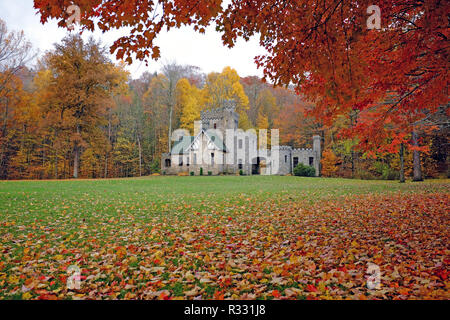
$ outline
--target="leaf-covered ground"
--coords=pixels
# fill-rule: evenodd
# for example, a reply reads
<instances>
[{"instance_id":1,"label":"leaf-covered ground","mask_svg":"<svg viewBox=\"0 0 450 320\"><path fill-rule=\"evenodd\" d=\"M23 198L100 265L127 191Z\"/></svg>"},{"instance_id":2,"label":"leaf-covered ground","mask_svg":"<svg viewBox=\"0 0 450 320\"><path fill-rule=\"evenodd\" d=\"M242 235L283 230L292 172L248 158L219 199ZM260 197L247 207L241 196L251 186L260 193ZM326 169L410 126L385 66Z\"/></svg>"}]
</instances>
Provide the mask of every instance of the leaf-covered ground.
<instances>
[{"instance_id":1,"label":"leaf-covered ground","mask_svg":"<svg viewBox=\"0 0 450 320\"><path fill-rule=\"evenodd\" d=\"M418 183L408 183L289 177L161 177L116 180L0 182L0 299L315 299L449 299L449 238L450 184L449 180ZM368 290L366 273L369 263L379 265L381 273L381 288ZM72 265L81 267L81 289L67 290L67 268Z\"/></svg>"}]
</instances>

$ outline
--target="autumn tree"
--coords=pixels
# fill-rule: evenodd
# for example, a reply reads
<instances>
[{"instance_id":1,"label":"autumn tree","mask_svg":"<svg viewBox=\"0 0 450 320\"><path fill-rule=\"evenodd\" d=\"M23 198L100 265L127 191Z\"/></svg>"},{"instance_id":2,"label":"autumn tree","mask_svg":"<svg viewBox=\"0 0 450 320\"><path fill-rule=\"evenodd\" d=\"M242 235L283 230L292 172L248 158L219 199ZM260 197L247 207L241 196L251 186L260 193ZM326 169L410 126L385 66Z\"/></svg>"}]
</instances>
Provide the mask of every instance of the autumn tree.
<instances>
[{"instance_id":1,"label":"autumn tree","mask_svg":"<svg viewBox=\"0 0 450 320\"><path fill-rule=\"evenodd\" d=\"M17 127L13 121L16 121L18 115L13 113L16 107L24 106L23 95L26 94L20 75L21 71L26 71L25 65L33 58L32 45L26 38L23 32L9 31L4 21L0 18L0 177L5 178L7 175L7 168L12 154L14 150L12 145L16 131L10 132L9 129Z\"/></svg>"},{"instance_id":2,"label":"autumn tree","mask_svg":"<svg viewBox=\"0 0 450 320\"><path fill-rule=\"evenodd\" d=\"M152 152L155 158L158 159L162 153L168 150L167 146L170 140L168 135L169 127L169 113L166 102L166 99L168 87L168 80L164 75L158 74L157 76L153 77L146 92L142 98L144 111L151 131L150 133L152 142Z\"/></svg>"},{"instance_id":3,"label":"autumn tree","mask_svg":"<svg viewBox=\"0 0 450 320\"><path fill-rule=\"evenodd\" d=\"M117 84L116 77L111 71L111 64L106 56L104 49L91 38L86 44L80 36L70 35L63 39L61 44L56 44L54 51L47 56L47 65L53 76L49 85L53 94L48 98L52 102L49 106L48 112L57 112L64 123L65 129L69 131L73 155L73 177L78 178L80 159L82 151L87 145L90 137L96 134L99 129L99 125L103 122L106 111L106 106L109 101L111 88Z\"/></svg>"},{"instance_id":4,"label":"autumn tree","mask_svg":"<svg viewBox=\"0 0 450 320\"><path fill-rule=\"evenodd\" d=\"M191 85L187 79L183 78L178 81L177 86L177 108L181 110L180 127L181 128L189 130L192 134L194 131L194 121L199 120L200 118L200 113L202 105L202 95L200 90L195 85Z\"/></svg>"},{"instance_id":5,"label":"autumn tree","mask_svg":"<svg viewBox=\"0 0 450 320\"><path fill-rule=\"evenodd\" d=\"M334 154L332 150L326 150L322 152L321 167L321 175L327 177L333 177L338 168L337 167L338 161L339 161L338 157Z\"/></svg>"},{"instance_id":6,"label":"autumn tree","mask_svg":"<svg viewBox=\"0 0 450 320\"><path fill-rule=\"evenodd\" d=\"M4 21L0 18L0 102L4 99L5 95L11 90L11 86L8 85L14 75L17 75L20 70L34 57L31 44L26 38L23 31L18 32L16 31L9 31Z\"/></svg>"},{"instance_id":7,"label":"autumn tree","mask_svg":"<svg viewBox=\"0 0 450 320\"><path fill-rule=\"evenodd\" d=\"M249 102L248 98L240 81L240 78L236 70L226 66L221 73L215 73L215 72L208 74L205 85L203 89L203 93L206 99L205 104L206 108L209 109L218 108L222 106L225 100L234 100L237 104L237 108L236 110L239 114L248 109Z\"/></svg>"}]
</instances>

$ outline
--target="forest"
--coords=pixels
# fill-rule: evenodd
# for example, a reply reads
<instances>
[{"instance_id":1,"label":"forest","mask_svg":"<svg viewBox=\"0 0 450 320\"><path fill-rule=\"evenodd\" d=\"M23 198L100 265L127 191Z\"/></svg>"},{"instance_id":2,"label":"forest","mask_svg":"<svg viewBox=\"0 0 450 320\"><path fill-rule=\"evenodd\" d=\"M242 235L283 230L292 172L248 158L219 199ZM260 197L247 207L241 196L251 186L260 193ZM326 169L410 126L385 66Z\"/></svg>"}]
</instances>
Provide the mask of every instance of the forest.
<instances>
[{"instance_id":1,"label":"forest","mask_svg":"<svg viewBox=\"0 0 450 320\"><path fill-rule=\"evenodd\" d=\"M224 99L235 99L240 117L239 127L243 129L280 129L280 143L296 147L310 147L311 137L315 134L322 136L321 176L369 179L415 179L448 177L448 124L447 105L426 116L427 123L419 130L408 132L391 130L393 122L386 122L382 128L389 132L374 144L363 144L363 135L349 135L348 131L355 127L358 115L355 109L332 118L320 116L315 112L321 106L292 85L277 84L254 76L240 77L236 70L226 66L222 71L205 74L197 66L181 65L174 61L165 63L157 73L145 72L137 79L126 70L126 62L113 63L107 49L96 39L83 40L78 34L69 34L50 51L38 57L23 31L9 30L5 22L0 20L0 179L52 179L136 177L160 173L160 154L169 151L169 135L177 128L193 129L193 121L199 119L201 110L219 107Z\"/></svg>"}]
</instances>

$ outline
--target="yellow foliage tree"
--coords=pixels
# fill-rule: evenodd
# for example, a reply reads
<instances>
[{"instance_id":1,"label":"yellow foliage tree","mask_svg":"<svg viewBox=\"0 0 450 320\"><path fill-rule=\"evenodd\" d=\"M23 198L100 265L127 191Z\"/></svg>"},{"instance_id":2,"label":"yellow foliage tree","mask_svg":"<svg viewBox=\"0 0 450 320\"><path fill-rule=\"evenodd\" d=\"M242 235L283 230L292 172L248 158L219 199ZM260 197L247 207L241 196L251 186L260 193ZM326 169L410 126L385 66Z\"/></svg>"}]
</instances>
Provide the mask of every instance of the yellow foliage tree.
<instances>
[{"instance_id":1,"label":"yellow foliage tree","mask_svg":"<svg viewBox=\"0 0 450 320\"><path fill-rule=\"evenodd\" d=\"M200 119L200 115L201 107L200 102L201 98L200 90L194 85L191 86L189 82L186 78L183 78L178 81L176 90L177 100L177 108L181 109L180 126L181 128L186 129L193 133L194 127L194 121Z\"/></svg>"},{"instance_id":2,"label":"yellow foliage tree","mask_svg":"<svg viewBox=\"0 0 450 320\"><path fill-rule=\"evenodd\" d=\"M267 129L269 128L269 124L268 117L264 115L264 114L260 112L258 115L256 124L258 129Z\"/></svg>"},{"instance_id":3,"label":"yellow foliage tree","mask_svg":"<svg viewBox=\"0 0 450 320\"><path fill-rule=\"evenodd\" d=\"M224 100L234 99L237 104L237 111L247 110L249 106L249 100L240 81L240 77L235 70L229 67L225 67L221 73L210 73L207 77L205 87L203 88L203 92L205 99L205 106L209 109L221 107Z\"/></svg>"},{"instance_id":4,"label":"yellow foliage tree","mask_svg":"<svg viewBox=\"0 0 450 320\"><path fill-rule=\"evenodd\" d=\"M243 110L239 110L241 111L238 111L239 115L239 119L238 126L240 129L247 130L253 128L252 124L248 117L247 113Z\"/></svg>"}]
</instances>

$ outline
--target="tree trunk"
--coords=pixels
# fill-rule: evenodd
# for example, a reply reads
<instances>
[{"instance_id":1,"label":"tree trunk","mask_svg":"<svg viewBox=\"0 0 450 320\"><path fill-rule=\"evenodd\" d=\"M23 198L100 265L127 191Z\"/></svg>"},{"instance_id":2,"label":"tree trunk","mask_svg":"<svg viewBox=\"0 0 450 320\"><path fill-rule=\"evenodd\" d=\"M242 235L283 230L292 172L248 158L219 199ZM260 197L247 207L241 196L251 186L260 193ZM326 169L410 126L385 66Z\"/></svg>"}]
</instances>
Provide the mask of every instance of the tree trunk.
<instances>
[{"instance_id":1,"label":"tree trunk","mask_svg":"<svg viewBox=\"0 0 450 320\"><path fill-rule=\"evenodd\" d=\"M80 154L80 148L78 142L75 142L74 151L74 163L73 174L73 178L77 179L78 177L79 162ZM80 129L78 123L77 125L77 131L78 135L80 133Z\"/></svg>"},{"instance_id":2,"label":"tree trunk","mask_svg":"<svg viewBox=\"0 0 450 320\"><path fill-rule=\"evenodd\" d=\"M108 172L108 164L109 146L108 144L105 154L105 165L104 174L104 178L107 178ZM108 116L108 141L110 145L111 143L111 109L109 109Z\"/></svg>"},{"instance_id":3,"label":"tree trunk","mask_svg":"<svg viewBox=\"0 0 450 320\"><path fill-rule=\"evenodd\" d=\"M58 179L58 156L56 150L55 153L55 174L54 178L57 179Z\"/></svg>"},{"instance_id":4,"label":"tree trunk","mask_svg":"<svg viewBox=\"0 0 450 320\"><path fill-rule=\"evenodd\" d=\"M170 107L169 116L169 124L168 141L168 146L169 154L171 151L171 140L172 124L172 120L173 108L171 103Z\"/></svg>"},{"instance_id":5,"label":"tree trunk","mask_svg":"<svg viewBox=\"0 0 450 320\"><path fill-rule=\"evenodd\" d=\"M74 149L74 163L73 174L73 178L77 179L78 177L79 158L79 148L78 143L76 143Z\"/></svg>"},{"instance_id":6,"label":"tree trunk","mask_svg":"<svg viewBox=\"0 0 450 320\"><path fill-rule=\"evenodd\" d=\"M107 178L108 170L107 171L108 163L108 155L106 152L105 159L105 165L104 174L104 178Z\"/></svg>"},{"instance_id":7,"label":"tree trunk","mask_svg":"<svg viewBox=\"0 0 450 320\"><path fill-rule=\"evenodd\" d=\"M417 150L413 150L413 181L423 181L421 166L420 161L420 152ZM414 147L418 147L418 139L417 132L413 130L412 135L412 143Z\"/></svg>"},{"instance_id":8,"label":"tree trunk","mask_svg":"<svg viewBox=\"0 0 450 320\"><path fill-rule=\"evenodd\" d=\"M353 146L352 145L351 158L351 170L352 178L354 178L355 164L355 154L353 150Z\"/></svg>"},{"instance_id":9,"label":"tree trunk","mask_svg":"<svg viewBox=\"0 0 450 320\"><path fill-rule=\"evenodd\" d=\"M5 99L5 109L2 128L2 133L0 141L1 145L0 158L0 176L2 179L6 179L7 177L6 161L7 153L7 128L8 106L8 99Z\"/></svg>"},{"instance_id":10,"label":"tree trunk","mask_svg":"<svg viewBox=\"0 0 450 320\"><path fill-rule=\"evenodd\" d=\"M405 182L404 167L404 147L403 142L400 146L400 153L399 151L400 159L400 183L404 183Z\"/></svg>"},{"instance_id":11,"label":"tree trunk","mask_svg":"<svg viewBox=\"0 0 450 320\"><path fill-rule=\"evenodd\" d=\"M142 151L139 135L137 135L138 148L139 156L139 175L141 178L142 174Z\"/></svg>"},{"instance_id":12,"label":"tree trunk","mask_svg":"<svg viewBox=\"0 0 450 320\"><path fill-rule=\"evenodd\" d=\"M355 157L354 145L352 145L351 148L351 168L352 178L354 178L355 170ZM350 121L351 127L353 127L357 124L358 116L357 112L356 111L350 113Z\"/></svg>"}]
</instances>

